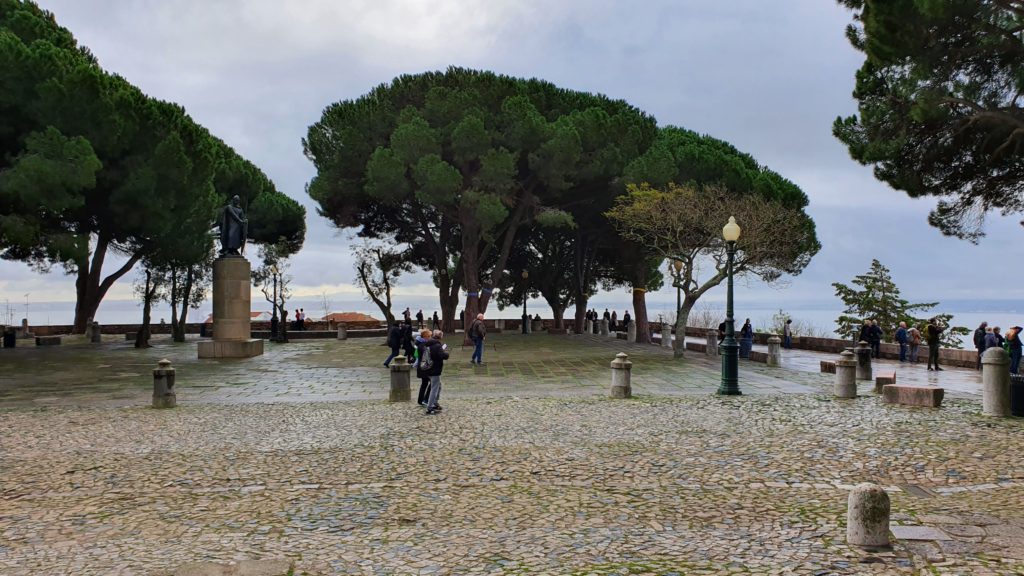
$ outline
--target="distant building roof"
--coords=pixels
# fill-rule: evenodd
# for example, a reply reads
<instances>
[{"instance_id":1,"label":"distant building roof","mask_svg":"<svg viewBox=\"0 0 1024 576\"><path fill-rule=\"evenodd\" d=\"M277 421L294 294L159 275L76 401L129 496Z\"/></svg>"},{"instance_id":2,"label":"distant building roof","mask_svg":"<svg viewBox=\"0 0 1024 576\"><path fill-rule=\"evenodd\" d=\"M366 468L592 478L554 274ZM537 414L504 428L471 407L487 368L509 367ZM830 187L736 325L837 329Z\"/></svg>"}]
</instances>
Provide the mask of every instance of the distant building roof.
<instances>
[{"instance_id":1,"label":"distant building roof","mask_svg":"<svg viewBox=\"0 0 1024 576\"><path fill-rule=\"evenodd\" d=\"M326 315L322 321L345 322L380 322L380 321L367 314L352 312L337 312Z\"/></svg>"}]
</instances>

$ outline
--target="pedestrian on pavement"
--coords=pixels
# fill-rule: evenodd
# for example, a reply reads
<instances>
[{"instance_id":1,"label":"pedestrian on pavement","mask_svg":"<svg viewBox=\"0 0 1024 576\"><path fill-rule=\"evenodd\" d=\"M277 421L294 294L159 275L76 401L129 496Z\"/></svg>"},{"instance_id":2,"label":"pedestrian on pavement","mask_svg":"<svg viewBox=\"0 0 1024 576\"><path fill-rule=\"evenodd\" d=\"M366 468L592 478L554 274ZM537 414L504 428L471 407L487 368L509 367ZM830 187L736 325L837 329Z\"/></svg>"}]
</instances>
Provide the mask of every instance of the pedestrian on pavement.
<instances>
[{"instance_id":1,"label":"pedestrian on pavement","mask_svg":"<svg viewBox=\"0 0 1024 576\"><path fill-rule=\"evenodd\" d=\"M617 315L617 311L612 310L610 318L610 323L609 328L611 332L615 332L617 323L618 316Z\"/></svg>"},{"instance_id":2,"label":"pedestrian on pavement","mask_svg":"<svg viewBox=\"0 0 1024 576\"><path fill-rule=\"evenodd\" d=\"M432 319L432 326L431 330L435 330L439 328L439 319L437 311L434 311Z\"/></svg>"},{"instance_id":3,"label":"pedestrian on pavement","mask_svg":"<svg viewBox=\"0 0 1024 576\"><path fill-rule=\"evenodd\" d=\"M403 318L405 322L410 323L411 323L411 311L409 307L407 307L403 312Z\"/></svg>"},{"instance_id":4,"label":"pedestrian on pavement","mask_svg":"<svg viewBox=\"0 0 1024 576\"><path fill-rule=\"evenodd\" d=\"M977 360L976 369L981 371L982 365L981 361L985 348L985 339L988 325L987 322L982 322L974 332L973 337L973 342L977 351Z\"/></svg>"},{"instance_id":5,"label":"pedestrian on pavement","mask_svg":"<svg viewBox=\"0 0 1024 576\"><path fill-rule=\"evenodd\" d=\"M486 334L486 326L484 322L484 314L479 313L469 329L469 336L474 344L474 351L471 357L471 364L483 365L482 358L483 345Z\"/></svg>"},{"instance_id":6,"label":"pedestrian on pavement","mask_svg":"<svg viewBox=\"0 0 1024 576\"><path fill-rule=\"evenodd\" d=\"M625 310L623 316L623 325L625 329L628 329L632 319L630 314L628 310Z\"/></svg>"},{"instance_id":7,"label":"pedestrian on pavement","mask_svg":"<svg viewBox=\"0 0 1024 576\"><path fill-rule=\"evenodd\" d=\"M1001 333L1001 328L997 326L993 328L993 334L996 339L996 345L1001 348L1005 348L1005 342L1006 342L1005 338Z\"/></svg>"},{"instance_id":8,"label":"pedestrian on pavement","mask_svg":"<svg viewBox=\"0 0 1024 576\"><path fill-rule=\"evenodd\" d=\"M907 331L908 345L909 349L908 358L910 363L914 364L918 363L918 353L920 344L922 340L921 332L919 331L917 327L912 327Z\"/></svg>"},{"instance_id":9,"label":"pedestrian on pavement","mask_svg":"<svg viewBox=\"0 0 1024 576\"><path fill-rule=\"evenodd\" d=\"M905 362L908 345L908 332L906 322L901 321L898 328L895 333L895 339L899 346L899 362Z\"/></svg>"},{"instance_id":10,"label":"pedestrian on pavement","mask_svg":"<svg viewBox=\"0 0 1024 576\"><path fill-rule=\"evenodd\" d=\"M750 319L748 317L740 330L740 357L749 359L752 348L753 340L753 331Z\"/></svg>"},{"instance_id":11,"label":"pedestrian on pavement","mask_svg":"<svg viewBox=\"0 0 1024 576\"><path fill-rule=\"evenodd\" d=\"M784 323L783 336L783 348L788 349L792 349L792 320L787 318L786 322Z\"/></svg>"},{"instance_id":12,"label":"pedestrian on pavement","mask_svg":"<svg viewBox=\"0 0 1024 576\"><path fill-rule=\"evenodd\" d=\"M431 341L425 358L429 365L425 368L430 380L430 388L427 403L426 415L441 413L442 408L438 403L439 397L441 390L441 377L443 370L443 362L449 358L449 354L447 350L447 345L442 342L444 334L440 329L433 332Z\"/></svg>"},{"instance_id":13,"label":"pedestrian on pavement","mask_svg":"<svg viewBox=\"0 0 1024 576\"><path fill-rule=\"evenodd\" d=\"M390 348L391 352L387 359L384 362L384 366L387 368L392 360L399 355L401 347L402 333L401 323L397 319L389 330L386 344Z\"/></svg>"},{"instance_id":14,"label":"pedestrian on pavement","mask_svg":"<svg viewBox=\"0 0 1024 576\"><path fill-rule=\"evenodd\" d=\"M880 345L883 335L883 331L879 325L877 319L872 321L869 335L871 336L869 341L872 349L873 357L877 359L880 358Z\"/></svg>"},{"instance_id":15,"label":"pedestrian on pavement","mask_svg":"<svg viewBox=\"0 0 1024 576\"><path fill-rule=\"evenodd\" d=\"M401 339L403 351L409 362L412 363L414 359L415 351L413 336L413 328L410 320L409 322L405 322L402 326Z\"/></svg>"},{"instance_id":16,"label":"pedestrian on pavement","mask_svg":"<svg viewBox=\"0 0 1024 576\"><path fill-rule=\"evenodd\" d=\"M932 370L934 365L934 370L939 371L944 370L939 367L940 334L946 329L943 327L939 327L935 318L931 318L926 328L926 339L929 349L928 366L928 370Z\"/></svg>"},{"instance_id":17,"label":"pedestrian on pavement","mask_svg":"<svg viewBox=\"0 0 1024 576\"><path fill-rule=\"evenodd\" d=\"M421 382L418 395L418 404L426 407L428 398L430 386L430 377L427 370L424 369L424 364L422 361L428 353L432 337L432 331L424 329L418 335L416 339L416 375L420 378Z\"/></svg>"},{"instance_id":18,"label":"pedestrian on pavement","mask_svg":"<svg viewBox=\"0 0 1024 576\"><path fill-rule=\"evenodd\" d=\"M989 327L986 331L984 342L984 348L986 351L990 348L998 346L998 339L995 334L993 328Z\"/></svg>"},{"instance_id":19,"label":"pedestrian on pavement","mask_svg":"<svg viewBox=\"0 0 1024 576\"><path fill-rule=\"evenodd\" d=\"M721 345L724 340L726 333L726 322L724 321L719 324L717 332L718 332L718 344Z\"/></svg>"},{"instance_id":20,"label":"pedestrian on pavement","mask_svg":"<svg viewBox=\"0 0 1024 576\"><path fill-rule=\"evenodd\" d=\"M871 323L870 319L865 319L863 324L860 329L858 337L858 342L865 342L870 344L871 327Z\"/></svg>"},{"instance_id":21,"label":"pedestrian on pavement","mask_svg":"<svg viewBox=\"0 0 1024 576\"><path fill-rule=\"evenodd\" d=\"M1019 368L1022 355L1022 345L1021 334L1022 328L1019 326L1015 326L1007 331L1007 341L1009 346L1010 362L1010 370L1012 374L1017 374Z\"/></svg>"},{"instance_id":22,"label":"pedestrian on pavement","mask_svg":"<svg viewBox=\"0 0 1024 576\"><path fill-rule=\"evenodd\" d=\"M422 309L421 309L416 313L417 327L419 329L423 329L424 325L424 315Z\"/></svg>"}]
</instances>

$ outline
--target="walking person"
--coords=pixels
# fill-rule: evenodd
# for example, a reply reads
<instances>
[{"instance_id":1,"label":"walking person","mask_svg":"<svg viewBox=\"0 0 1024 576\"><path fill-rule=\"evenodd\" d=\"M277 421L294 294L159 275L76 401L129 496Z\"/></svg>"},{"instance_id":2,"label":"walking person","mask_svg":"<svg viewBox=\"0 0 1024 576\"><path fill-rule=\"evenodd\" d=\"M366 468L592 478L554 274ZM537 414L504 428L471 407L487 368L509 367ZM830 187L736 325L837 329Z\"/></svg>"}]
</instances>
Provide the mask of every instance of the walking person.
<instances>
[{"instance_id":1,"label":"walking person","mask_svg":"<svg viewBox=\"0 0 1024 576\"><path fill-rule=\"evenodd\" d=\"M792 320L787 318L786 322L784 323L783 336L783 348L788 349L792 349Z\"/></svg>"},{"instance_id":2,"label":"walking person","mask_svg":"<svg viewBox=\"0 0 1024 576\"><path fill-rule=\"evenodd\" d=\"M946 329L938 326L935 318L931 318L926 328L926 341L929 347L928 370L932 370L934 365L934 370L939 371L944 370L939 367L939 357L940 335Z\"/></svg>"},{"instance_id":3,"label":"walking person","mask_svg":"<svg viewBox=\"0 0 1024 576\"><path fill-rule=\"evenodd\" d=\"M869 333L870 337L869 341L871 345L873 357L876 359L880 358L880 345L883 335L883 331L879 325L877 319L872 321Z\"/></svg>"},{"instance_id":4,"label":"walking person","mask_svg":"<svg viewBox=\"0 0 1024 576\"><path fill-rule=\"evenodd\" d=\"M422 309L421 309L416 313L417 327L419 329L423 329L424 325L424 317Z\"/></svg>"},{"instance_id":5,"label":"walking person","mask_svg":"<svg viewBox=\"0 0 1024 576\"><path fill-rule=\"evenodd\" d=\"M387 368L392 360L399 355L401 346L402 332L401 324L396 320L389 330L386 344L390 348L391 352L387 359L385 360L384 365Z\"/></svg>"},{"instance_id":6,"label":"walking person","mask_svg":"<svg viewBox=\"0 0 1024 576\"><path fill-rule=\"evenodd\" d=\"M987 322L982 322L974 332L973 337L973 342L977 351L977 358L976 369L981 371L982 367L981 359L985 349L985 338L988 326Z\"/></svg>"},{"instance_id":7,"label":"walking person","mask_svg":"<svg viewBox=\"0 0 1024 576\"><path fill-rule=\"evenodd\" d=\"M441 413L442 408L438 403L441 387L441 379L444 361L450 357L447 349L447 345L442 342L444 335L442 331L438 330L433 332L431 341L424 359L428 364L425 370L430 380L430 388L427 403L426 415Z\"/></svg>"},{"instance_id":8,"label":"walking person","mask_svg":"<svg viewBox=\"0 0 1024 576\"><path fill-rule=\"evenodd\" d=\"M486 326L484 322L484 313L479 313L469 329L469 336L474 344L474 351L471 357L471 364L483 365L482 359L483 343L486 336Z\"/></svg>"},{"instance_id":9,"label":"walking person","mask_svg":"<svg viewBox=\"0 0 1024 576\"><path fill-rule=\"evenodd\" d=\"M908 345L909 349L908 358L910 363L914 364L918 363L918 353L920 344L922 340L921 334L917 327L912 327L907 330Z\"/></svg>"},{"instance_id":10,"label":"walking person","mask_svg":"<svg viewBox=\"0 0 1024 576\"><path fill-rule=\"evenodd\" d=\"M430 377L427 370L425 369L423 360L428 353L432 337L432 330L423 329L418 335L415 342L416 350L416 375L420 378L421 382L418 395L418 405L426 407L430 388Z\"/></svg>"},{"instance_id":11,"label":"walking person","mask_svg":"<svg viewBox=\"0 0 1024 576\"><path fill-rule=\"evenodd\" d=\"M414 361L415 349L413 341L413 328L411 322L403 323L401 337L402 347L407 360L411 363Z\"/></svg>"},{"instance_id":12,"label":"walking person","mask_svg":"<svg viewBox=\"0 0 1024 576\"><path fill-rule=\"evenodd\" d=\"M1017 375L1022 355L1021 326L1015 326L1007 331L1007 341L1009 346L1010 362L1010 372Z\"/></svg>"},{"instance_id":13,"label":"walking person","mask_svg":"<svg viewBox=\"0 0 1024 576\"><path fill-rule=\"evenodd\" d=\"M906 322L901 321L898 328L895 333L895 339L899 346L899 362L905 362L908 345L908 334Z\"/></svg>"}]
</instances>

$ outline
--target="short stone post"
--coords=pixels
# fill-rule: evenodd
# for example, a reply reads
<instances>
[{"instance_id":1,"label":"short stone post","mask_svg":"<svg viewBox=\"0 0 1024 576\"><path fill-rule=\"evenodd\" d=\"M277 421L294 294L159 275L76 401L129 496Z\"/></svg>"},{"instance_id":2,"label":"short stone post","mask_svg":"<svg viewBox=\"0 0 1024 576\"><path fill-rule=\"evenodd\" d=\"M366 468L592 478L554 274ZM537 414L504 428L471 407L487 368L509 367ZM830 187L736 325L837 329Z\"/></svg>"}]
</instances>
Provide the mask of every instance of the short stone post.
<instances>
[{"instance_id":1,"label":"short stone post","mask_svg":"<svg viewBox=\"0 0 1024 576\"><path fill-rule=\"evenodd\" d=\"M777 367L781 365L781 340L778 335L772 335L767 339L768 351L767 366L772 367Z\"/></svg>"},{"instance_id":2,"label":"short stone post","mask_svg":"<svg viewBox=\"0 0 1024 576\"><path fill-rule=\"evenodd\" d=\"M624 353L618 353L615 359L610 363L612 378L611 390L610 394L611 398L621 399L630 398L631 394L630 374L632 363L628 359L628 355Z\"/></svg>"},{"instance_id":3,"label":"short stone post","mask_svg":"<svg viewBox=\"0 0 1024 576\"><path fill-rule=\"evenodd\" d=\"M601 319L600 324L600 335L607 336L609 333L609 321L606 319Z\"/></svg>"},{"instance_id":4,"label":"short stone post","mask_svg":"<svg viewBox=\"0 0 1024 576\"><path fill-rule=\"evenodd\" d=\"M495 327L496 331L503 331L504 329L504 320L502 319L499 319L495 320Z\"/></svg>"},{"instance_id":5,"label":"short stone post","mask_svg":"<svg viewBox=\"0 0 1024 576\"><path fill-rule=\"evenodd\" d=\"M718 335L717 330L708 330L706 333L706 342L707 340L706 351L707 355L712 356L718 356Z\"/></svg>"},{"instance_id":6,"label":"short stone post","mask_svg":"<svg viewBox=\"0 0 1024 576\"><path fill-rule=\"evenodd\" d=\"M835 362L835 371L836 377L834 387L834 396L838 398L856 398L857 394L856 374L857 366L857 361L851 351L847 350L840 354L840 359Z\"/></svg>"},{"instance_id":7,"label":"short stone post","mask_svg":"<svg viewBox=\"0 0 1024 576\"><path fill-rule=\"evenodd\" d=\"M337 328L337 340L347 340L347 326L344 324L339 324Z\"/></svg>"},{"instance_id":8,"label":"short stone post","mask_svg":"<svg viewBox=\"0 0 1024 576\"><path fill-rule=\"evenodd\" d=\"M93 343L102 343L102 336L101 327L99 323L94 321L91 325L90 342Z\"/></svg>"},{"instance_id":9,"label":"short stone post","mask_svg":"<svg viewBox=\"0 0 1024 576\"><path fill-rule=\"evenodd\" d=\"M856 380L873 380L871 361L871 349L870 344L864 341L860 341L853 350L856 357L857 366L856 367Z\"/></svg>"},{"instance_id":10,"label":"short stone post","mask_svg":"<svg viewBox=\"0 0 1024 576\"><path fill-rule=\"evenodd\" d=\"M667 348L672 348L672 326L666 322L662 323L661 342L661 346Z\"/></svg>"},{"instance_id":11,"label":"short stone post","mask_svg":"<svg viewBox=\"0 0 1024 576\"><path fill-rule=\"evenodd\" d=\"M586 319L584 325L584 333L588 334L592 334L593 330L593 324L592 320Z\"/></svg>"},{"instance_id":12,"label":"short stone post","mask_svg":"<svg viewBox=\"0 0 1024 576\"><path fill-rule=\"evenodd\" d=\"M534 319L532 322L531 332L541 332L544 330L543 321Z\"/></svg>"},{"instance_id":13,"label":"short stone post","mask_svg":"<svg viewBox=\"0 0 1024 576\"><path fill-rule=\"evenodd\" d=\"M851 490L848 498L847 539L847 544L866 547L890 547L889 534L890 508L890 500L888 495L882 487L872 483L863 483L858 485Z\"/></svg>"},{"instance_id":14,"label":"short stone post","mask_svg":"<svg viewBox=\"0 0 1024 576\"><path fill-rule=\"evenodd\" d=\"M167 359L163 359L158 362L158 368L153 370L153 386L152 407L160 409L167 408L174 408L176 405L176 395L174 391L175 377L175 369L171 367L171 362Z\"/></svg>"},{"instance_id":15,"label":"short stone post","mask_svg":"<svg viewBox=\"0 0 1024 576\"><path fill-rule=\"evenodd\" d=\"M411 400L410 381L410 374L411 366L408 362L405 356L400 355L394 358L390 366L390 385L389 402L407 402Z\"/></svg>"},{"instance_id":16,"label":"short stone post","mask_svg":"<svg viewBox=\"0 0 1024 576\"><path fill-rule=\"evenodd\" d=\"M637 338L636 323L631 321L627 326L627 343L637 343Z\"/></svg>"},{"instance_id":17,"label":"short stone post","mask_svg":"<svg viewBox=\"0 0 1024 576\"><path fill-rule=\"evenodd\" d=\"M993 347L985 351L982 357L983 403L983 414L987 416L1006 417L1011 416L1009 358L1005 350L999 347Z\"/></svg>"},{"instance_id":18,"label":"short stone post","mask_svg":"<svg viewBox=\"0 0 1024 576\"><path fill-rule=\"evenodd\" d=\"M526 334L531 334L532 332L532 321L529 317L525 317L523 321L525 325L526 329Z\"/></svg>"}]
</instances>

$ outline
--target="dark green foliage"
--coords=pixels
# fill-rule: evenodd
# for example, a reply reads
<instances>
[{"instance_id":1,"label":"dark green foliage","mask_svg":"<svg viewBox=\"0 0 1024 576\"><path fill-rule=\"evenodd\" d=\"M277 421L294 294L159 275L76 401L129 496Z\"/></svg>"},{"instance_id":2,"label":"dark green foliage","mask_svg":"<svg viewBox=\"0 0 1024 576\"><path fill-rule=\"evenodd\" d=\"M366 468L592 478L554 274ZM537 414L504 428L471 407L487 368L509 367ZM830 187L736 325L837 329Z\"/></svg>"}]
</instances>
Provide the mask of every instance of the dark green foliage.
<instances>
[{"instance_id":1,"label":"dark green foliage","mask_svg":"<svg viewBox=\"0 0 1024 576\"><path fill-rule=\"evenodd\" d=\"M992 209L1005 213L1024 211L1024 194L1020 185L1024 172L1024 111L1020 105L1024 89L1024 2L1017 0L839 0L854 12L854 21L846 32L853 46L865 54L866 60L857 74L854 95L858 102L858 115L835 120L833 132L848 148L854 160L874 167L875 177L912 197L936 196L941 199L928 220L945 234L976 241L982 234L983 216Z\"/></svg>"}]
</instances>

